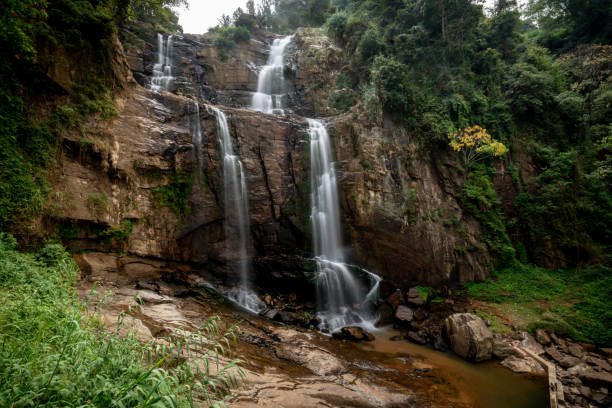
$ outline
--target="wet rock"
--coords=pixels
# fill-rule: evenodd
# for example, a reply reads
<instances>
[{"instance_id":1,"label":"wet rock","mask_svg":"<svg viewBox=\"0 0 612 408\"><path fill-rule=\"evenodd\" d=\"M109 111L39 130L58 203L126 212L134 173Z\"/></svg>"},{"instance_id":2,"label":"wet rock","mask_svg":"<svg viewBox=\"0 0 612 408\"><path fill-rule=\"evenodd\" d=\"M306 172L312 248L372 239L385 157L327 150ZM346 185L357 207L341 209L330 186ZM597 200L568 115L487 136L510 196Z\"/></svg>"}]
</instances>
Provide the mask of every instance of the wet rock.
<instances>
[{"instance_id":1,"label":"wet rock","mask_svg":"<svg viewBox=\"0 0 612 408\"><path fill-rule=\"evenodd\" d=\"M404 323L409 323L413 320L414 316L413 310L406 306L401 305L399 306L398 306L395 312L395 317L399 322Z\"/></svg>"},{"instance_id":2,"label":"wet rock","mask_svg":"<svg viewBox=\"0 0 612 408\"><path fill-rule=\"evenodd\" d=\"M551 343L551 339L549 335L542 329L536 329L534 333L535 335L536 340L541 344L545 346L550 344Z\"/></svg>"},{"instance_id":3,"label":"wet rock","mask_svg":"<svg viewBox=\"0 0 612 408\"><path fill-rule=\"evenodd\" d=\"M530 357L526 356L521 358L513 355L504 359L500 364L514 372L519 373L525 373L542 376L546 375L546 371L544 369L537 361Z\"/></svg>"},{"instance_id":4,"label":"wet rock","mask_svg":"<svg viewBox=\"0 0 612 408\"><path fill-rule=\"evenodd\" d=\"M395 289L397 290L385 299L385 302L389 305L395 310L398 306L405 304L403 296L400 289Z\"/></svg>"},{"instance_id":5,"label":"wet rock","mask_svg":"<svg viewBox=\"0 0 612 408\"><path fill-rule=\"evenodd\" d=\"M492 342L493 338L491 333L481 318L473 314L467 313L460 313L449 316L444 323L444 332L452 350L461 357L475 361L482 361L490 359L492 354Z\"/></svg>"},{"instance_id":6,"label":"wet rock","mask_svg":"<svg viewBox=\"0 0 612 408\"><path fill-rule=\"evenodd\" d=\"M554 347L550 346L552 347L547 347L545 351L548 356L558 363L560 363L566 356L560 352Z\"/></svg>"},{"instance_id":7,"label":"wet rock","mask_svg":"<svg viewBox=\"0 0 612 408\"><path fill-rule=\"evenodd\" d=\"M516 349L512 345L510 340L505 338L501 338L497 339L494 339L492 345L492 354L496 357L500 359L504 359L510 356L516 355L517 353Z\"/></svg>"},{"instance_id":8,"label":"wet rock","mask_svg":"<svg viewBox=\"0 0 612 408\"><path fill-rule=\"evenodd\" d=\"M597 372L591 369L584 369L577 372L578 377L582 380L583 383L593 388L598 388L603 387L608 389L612 389L612 374L605 372Z\"/></svg>"},{"instance_id":9,"label":"wet rock","mask_svg":"<svg viewBox=\"0 0 612 408\"><path fill-rule=\"evenodd\" d=\"M408 291L407 298L407 302L413 305L420 306L424 305L425 301L421 296L418 290L414 288L412 288Z\"/></svg>"},{"instance_id":10,"label":"wet rock","mask_svg":"<svg viewBox=\"0 0 612 408\"><path fill-rule=\"evenodd\" d=\"M521 332L520 334L522 338L521 342L521 346L535 354L540 355L544 353L544 348L536 340L533 336L526 332Z\"/></svg>"},{"instance_id":11,"label":"wet rock","mask_svg":"<svg viewBox=\"0 0 612 408\"><path fill-rule=\"evenodd\" d=\"M361 341L374 341L375 339L374 335L366 331L360 327L354 326L349 326L341 328L341 330L332 334L333 338L352 341L358 342Z\"/></svg>"},{"instance_id":12,"label":"wet rock","mask_svg":"<svg viewBox=\"0 0 612 408\"><path fill-rule=\"evenodd\" d=\"M587 356L585 360L590 364L598 367L606 371L612 371L612 366L606 361L602 359L590 356Z\"/></svg>"},{"instance_id":13,"label":"wet rock","mask_svg":"<svg viewBox=\"0 0 612 408\"><path fill-rule=\"evenodd\" d=\"M420 333L415 332L413 331L409 331L407 335L407 339L417 344L419 344L424 345L428 343L427 339Z\"/></svg>"},{"instance_id":14,"label":"wet rock","mask_svg":"<svg viewBox=\"0 0 612 408\"><path fill-rule=\"evenodd\" d=\"M292 344L283 344L275 351L276 357L294 362L307 368L315 374L322 376L332 375L341 373L344 369L343 363L335 356L326 350L303 343L298 345Z\"/></svg>"},{"instance_id":15,"label":"wet rock","mask_svg":"<svg viewBox=\"0 0 612 408\"><path fill-rule=\"evenodd\" d=\"M276 316L279 314L279 310L278 309L268 308L266 309L265 309L259 313L262 316L272 320L275 320Z\"/></svg>"},{"instance_id":16,"label":"wet rock","mask_svg":"<svg viewBox=\"0 0 612 408\"><path fill-rule=\"evenodd\" d=\"M292 312L284 311L278 311L273 320L281 322L289 325L296 324L299 320L296 315Z\"/></svg>"},{"instance_id":17,"label":"wet rock","mask_svg":"<svg viewBox=\"0 0 612 408\"><path fill-rule=\"evenodd\" d=\"M391 306L387 303L383 303L377 308L376 312L377 320L376 325L377 327L389 325L393 323L394 319L394 312Z\"/></svg>"},{"instance_id":18,"label":"wet rock","mask_svg":"<svg viewBox=\"0 0 612 408\"><path fill-rule=\"evenodd\" d=\"M561 367L565 368L569 368L575 366L581 362L581 360L577 358L570 356L565 356L558 362Z\"/></svg>"},{"instance_id":19,"label":"wet rock","mask_svg":"<svg viewBox=\"0 0 612 408\"><path fill-rule=\"evenodd\" d=\"M612 348L600 348L601 352L605 354L607 357L608 358L612 358Z\"/></svg>"},{"instance_id":20,"label":"wet rock","mask_svg":"<svg viewBox=\"0 0 612 408\"><path fill-rule=\"evenodd\" d=\"M446 351L448 350L448 346L446 342L444 340L441 334L438 334L434 339L433 344L433 348L438 351Z\"/></svg>"},{"instance_id":21,"label":"wet rock","mask_svg":"<svg viewBox=\"0 0 612 408\"><path fill-rule=\"evenodd\" d=\"M568 343L568 352L574 356L575 357L580 358L584 357L585 352L582 346L576 343Z\"/></svg>"},{"instance_id":22,"label":"wet rock","mask_svg":"<svg viewBox=\"0 0 612 408\"><path fill-rule=\"evenodd\" d=\"M415 319L420 321L426 319L428 316L427 312L424 310L420 309L416 309L414 312L414 317Z\"/></svg>"},{"instance_id":23,"label":"wet rock","mask_svg":"<svg viewBox=\"0 0 612 408\"><path fill-rule=\"evenodd\" d=\"M558 337L555 333L551 333L550 336L552 342L559 346L563 349L566 349L567 346L565 341L561 338Z\"/></svg>"},{"instance_id":24,"label":"wet rock","mask_svg":"<svg viewBox=\"0 0 612 408\"><path fill-rule=\"evenodd\" d=\"M592 393L591 389L587 386L584 386L584 385L580 387L579 392L581 395L588 399L590 399L592 395Z\"/></svg>"}]
</instances>

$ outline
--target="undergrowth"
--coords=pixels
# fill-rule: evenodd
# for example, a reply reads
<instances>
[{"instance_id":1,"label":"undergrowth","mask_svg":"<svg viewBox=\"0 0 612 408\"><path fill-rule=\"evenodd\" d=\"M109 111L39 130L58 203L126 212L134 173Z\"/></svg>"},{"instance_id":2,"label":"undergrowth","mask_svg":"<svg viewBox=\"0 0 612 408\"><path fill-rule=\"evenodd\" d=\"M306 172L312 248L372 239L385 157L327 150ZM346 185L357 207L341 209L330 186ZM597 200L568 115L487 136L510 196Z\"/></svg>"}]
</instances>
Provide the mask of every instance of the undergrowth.
<instances>
[{"instance_id":1,"label":"undergrowth","mask_svg":"<svg viewBox=\"0 0 612 408\"><path fill-rule=\"evenodd\" d=\"M612 329L609 324L612 320L612 266L594 266L578 270L566 269L546 269L516 263L515 266L499 271L495 278L482 283L466 283L469 296L476 299L497 304L497 308L503 310L505 306L512 306L512 314L525 321L525 329L534 329L540 327L549 327L559 334L567 335L575 340L586 341L604 345L612 345Z\"/></svg>"},{"instance_id":2,"label":"undergrowth","mask_svg":"<svg viewBox=\"0 0 612 408\"><path fill-rule=\"evenodd\" d=\"M179 329L170 337L150 342L139 342L134 332L121 336L122 319L112 333L104 329L96 309L78 299L74 288L78 269L59 244L48 245L36 254L25 254L15 251L16 241L9 235L0 232L0 295L3 300L0 304L0 407L185 407L203 403L208 406L222 406L232 389L238 385L238 377L243 376L240 366L241 359L231 357L230 344L235 338L232 326L228 331L220 330L218 317L213 317L197 330L190 333Z\"/></svg>"}]
</instances>

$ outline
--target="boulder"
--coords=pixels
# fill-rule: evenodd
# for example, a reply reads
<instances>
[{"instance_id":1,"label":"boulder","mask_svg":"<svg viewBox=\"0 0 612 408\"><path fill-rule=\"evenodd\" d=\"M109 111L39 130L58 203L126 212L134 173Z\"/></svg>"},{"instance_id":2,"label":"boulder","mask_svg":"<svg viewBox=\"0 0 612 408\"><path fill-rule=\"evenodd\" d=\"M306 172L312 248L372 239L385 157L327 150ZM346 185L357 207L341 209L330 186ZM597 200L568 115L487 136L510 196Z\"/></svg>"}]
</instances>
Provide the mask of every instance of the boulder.
<instances>
[{"instance_id":1,"label":"boulder","mask_svg":"<svg viewBox=\"0 0 612 408\"><path fill-rule=\"evenodd\" d=\"M428 315L426 311L421 309L418 309L414 311L414 317L415 319L420 321L425 319L429 316Z\"/></svg>"},{"instance_id":2,"label":"boulder","mask_svg":"<svg viewBox=\"0 0 612 408\"><path fill-rule=\"evenodd\" d=\"M542 329L536 329L534 333L535 335L536 340L541 344L545 346L550 344L551 343L551 339L549 335Z\"/></svg>"},{"instance_id":3,"label":"boulder","mask_svg":"<svg viewBox=\"0 0 612 408\"><path fill-rule=\"evenodd\" d=\"M405 304L403 296L400 290L401 289L396 289L396 291L386 298L385 301L388 304L395 310L399 305Z\"/></svg>"},{"instance_id":4,"label":"boulder","mask_svg":"<svg viewBox=\"0 0 612 408\"><path fill-rule=\"evenodd\" d=\"M601 387L605 388L610 389L612 388L612 374L605 372L597 372L591 369L584 370L579 370L577 373L578 377L582 380L583 383L593 388L598 389Z\"/></svg>"},{"instance_id":5,"label":"boulder","mask_svg":"<svg viewBox=\"0 0 612 408\"><path fill-rule=\"evenodd\" d=\"M357 326L349 326L341 328L341 330L332 334L333 338L352 341L358 342L361 341L373 341L376 339L372 334Z\"/></svg>"},{"instance_id":6,"label":"boulder","mask_svg":"<svg viewBox=\"0 0 612 408\"><path fill-rule=\"evenodd\" d=\"M276 316L278 315L279 311L278 309L268 308L265 309L259 313L262 316L272 320L275 320Z\"/></svg>"},{"instance_id":7,"label":"boulder","mask_svg":"<svg viewBox=\"0 0 612 408\"><path fill-rule=\"evenodd\" d=\"M582 346L576 343L569 343L568 341L568 352L577 358L581 358L584 357L585 352Z\"/></svg>"},{"instance_id":8,"label":"boulder","mask_svg":"<svg viewBox=\"0 0 612 408\"><path fill-rule=\"evenodd\" d=\"M526 349L535 354L540 355L544 353L544 348L536 340L533 336L526 332L521 332L520 334L522 338L521 342L521 346Z\"/></svg>"},{"instance_id":9,"label":"boulder","mask_svg":"<svg viewBox=\"0 0 612 408\"><path fill-rule=\"evenodd\" d=\"M590 356L586 357L586 361L590 364L600 368L603 370L608 371L612 371L612 366L606 361L602 359Z\"/></svg>"},{"instance_id":10,"label":"boulder","mask_svg":"<svg viewBox=\"0 0 612 408\"><path fill-rule=\"evenodd\" d=\"M409 323L413 320L414 316L413 310L406 306L401 305L396 309L395 314L395 318L399 321L403 323Z\"/></svg>"},{"instance_id":11,"label":"boulder","mask_svg":"<svg viewBox=\"0 0 612 408\"><path fill-rule=\"evenodd\" d=\"M448 317L444 323L444 332L450 346L455 353L464 358L475 361L482 361L491 359L493 338L491 333L482 319L474 314L466 313L457 313Z\"/></svg>"},{"instance_id":12,"label":"boulder","mask_svg":"<svg viewBox=\"0 0 612 408\"><path fill-rule=\"evenodd\" d=\"M529 374L542 376L546 375L546 372L542 366L536 361L532 358L527 356L521 358L516 356L512 355L503 360L500 364L514 372L519 373L529 373Z\"/></svg>"},{"instance_id":13,"label":"boulder","mask_svg":"<svg viewBox=\"0 0 612 408\"><path fill-rule=\"evenodd\" d=\"M408 292L407 297L407 302L413 305L420 306L424 305L425 301L421 296L418 290L414 288L410 288Z\"/></svg>"},{"instance_id":14,"label":"boulder","mask_svg":"<svg viewBox=\"0 0 612 408\"><path fill-rule=\"evenodd\" d=\"M492 345L492 353L496 358L503 359L518 354L516 350L512 345L510 340L503 338L494 339Z\"/></svg>"}]
</instances>

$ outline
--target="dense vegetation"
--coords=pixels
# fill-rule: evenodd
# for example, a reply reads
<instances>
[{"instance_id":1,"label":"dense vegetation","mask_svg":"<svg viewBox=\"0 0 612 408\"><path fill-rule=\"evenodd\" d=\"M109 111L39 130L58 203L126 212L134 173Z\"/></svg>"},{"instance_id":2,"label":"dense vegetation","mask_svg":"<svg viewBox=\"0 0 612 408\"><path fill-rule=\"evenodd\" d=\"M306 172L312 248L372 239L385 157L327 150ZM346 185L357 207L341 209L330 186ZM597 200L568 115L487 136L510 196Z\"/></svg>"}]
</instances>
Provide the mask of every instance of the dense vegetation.
<instances>
[{"instance_id":1,"label":"dense vegetation","mask_svg":"<svg viewBox=\"0 0 612 408\"><path fill-rule=\"evenodd\" d=\"M610 153L612 138L612 22L612 5L606 1L531 0L521 13L515 1L499 0L486 14L481 1L368 0L364 1L279 0L259 2L253 9L260 26L286 32L299 26L319 26L324 19L328 34L345 48L351 60L349 80L353 89L362 88L362 108L371 113L373 122L384 112L392 116L423 141L433 153L448 150L448 137L459 130L473 126L485 127L492 137L511 148L505 162L516 184L517 196L512 211L502 214L492 180L495 173L490 160L484 162L491 171L466 163L465 205L484 225L488 247L498 256L514 251L527 260L553 265L574 265L607 261L612 240L612 200L610 178ZM234 13L235 23L240 15L240 10Z\"/></svg>"},{"instance_id":2,"label":"dense vegetation","mask_svg":"<svg viewBox=\"0 0 612 408\"><path fill-rule=\"evenodd\" d=\"M162 407L193 406L194 400L207 402L209 406L217 406L237 383L241 371L236 367L240 360L229 357L229 341L235 338L232 330L220 331L217 318L213 318L189 336L168 337L165 342L148 342L138 338L135 332L129 331L129 316L124 317L115 330L109 332L90 297L88 304L78 299L74 285L79 269L59 244L48 244L35 254L25 254L15 251L16 241L9 235L0 233L0 295L3 299L0 309L0 405L7 407L43 406L52 407ZM203 369L214 362L220 362L219 370L214 372ZM190 349L191 358L186 361L178 356L185 349Z\"/></svg>"},{"instance_id":3,"label":"dense vegetation","mask_svg":"<svg viewBox=\"0 0 612 408\"><path fill-rule=\"evenodd\" d=\"M57 150L61 132L65 129L77 127L90 115L99 115L103 120L117 113L111 97L115 84L110 71L112 34L132 19L144 20L156 28L178 29L177 18L168 7L183 4L183 0L7 0L0 5L0 22L3 28L0 32L0 81L3 85L0 91L0 229L10 228L20 236L26 235L24 221L41 212L48 190L44 171L52 162ZM54 70L67 71L67 55L81 62L74 76L57 83L51 77Z\"/></svg>"}]
</instances>

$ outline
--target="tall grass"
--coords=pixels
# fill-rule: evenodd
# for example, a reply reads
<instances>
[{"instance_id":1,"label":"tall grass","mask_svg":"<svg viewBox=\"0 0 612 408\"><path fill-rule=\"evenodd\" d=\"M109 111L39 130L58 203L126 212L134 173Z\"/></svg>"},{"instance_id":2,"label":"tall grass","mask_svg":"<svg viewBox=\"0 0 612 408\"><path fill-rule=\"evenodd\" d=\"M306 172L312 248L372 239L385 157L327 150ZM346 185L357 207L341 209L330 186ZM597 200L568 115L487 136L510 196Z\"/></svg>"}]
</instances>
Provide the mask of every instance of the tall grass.
<instances>
[{"instance_id":1,"label":"tall grass","mask_svg":"<svg viewBox=\"0 0 612 408\"><path fill-rule=\"evenodd\" d=\"M112 333L105 330L94 310L78 298L74 289L78 268L59 245L49 245L37 254L23 254L15 250L15 239L0 232L0 339L0 407L159 407L222 406L243 374L240 368L241 358L232 358L230 345L236 341L234 327L221 331L218 317L211 318L195 332L177 331L170 337L143 343L132 333L120 336L121 323Z\"/></svg>"}]
</instances>

